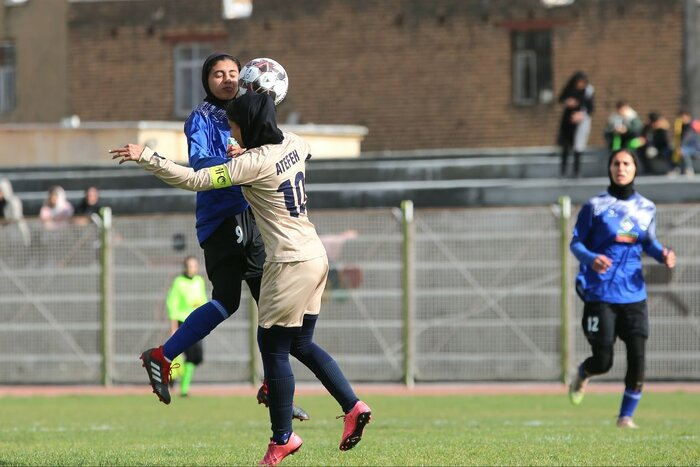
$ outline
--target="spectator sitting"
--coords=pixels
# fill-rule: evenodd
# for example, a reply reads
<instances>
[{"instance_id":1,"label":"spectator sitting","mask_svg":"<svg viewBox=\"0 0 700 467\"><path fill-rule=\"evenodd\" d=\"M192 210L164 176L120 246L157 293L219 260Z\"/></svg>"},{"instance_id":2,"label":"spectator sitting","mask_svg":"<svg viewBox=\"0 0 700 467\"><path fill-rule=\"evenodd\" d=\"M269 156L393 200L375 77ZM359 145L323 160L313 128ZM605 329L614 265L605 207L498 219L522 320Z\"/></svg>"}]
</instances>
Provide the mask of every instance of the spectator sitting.
<instances>
[{"instance_id":1,"label":"spectator sitting","mask_svg":"<svg viewBox=\"0 0 700 467\"><path fill-rule=\"evenodd\" d=\"M608 120L608 124L605 132L605 136L610 152L613 153L621 149L637 149L641 143L639 138L642 132L642 123L637 113L625 100L621 100L616 103L616 111L611 114Z\"/></svg>"},{"instance_id":2,"label":"spectator sitting","mask_svg":"<svg viewBox=\"0 0 700 467\"><path fill-rule=\"evenodd\" d=\"M11 183L8 178L0 178L0 225L5 224L16 224L21 232L24 244L28 246L30 242L30 235L27 224L24 220L22 202L14 193Z\"/></svg>"},{"instance_id":3,"label":"spectator sitting","mask_svg":"<svg viewBox=\"0 0 700 467\"><path fill-rule=\"evenodd\" d=\"M669 131L670 125L667 119L662 115L657 112L650 112L648 116L648 120L644 127L642 134L643 145L639 147L638 155L646 173L655 173L654 167L652 167L652 160L663 161L664 166L669 167L671 163L671 157L673 150L669 136Z\"/></svg>"},{"instance_id":4,"label":"spectator sitting","mask_svg":"<svg viewBox=\"0 0 700 467\"><path fill-rule=\"evenodd\" d=\"M76 217L75 222L79 224L86 224L93 214L99 215L100 213L101 205L99 199L100 196L98 188L94 186L88 186L84 192L84 196L82 200L75 210L75 215Z\"/></svg>"},{"instance_id":5,"label":"spectator sitting","mask_svg":"<svg viewBox=\"0 0 700 467\"><path fill-rule=\"evenodd\" d=\"M45 201L40 210L39 218L45 227L51 229L67 225L73 216L74 210L73 206L66 198L64 189L60 186L52 186L49 190Z\"/></svg>"}]
</instances>

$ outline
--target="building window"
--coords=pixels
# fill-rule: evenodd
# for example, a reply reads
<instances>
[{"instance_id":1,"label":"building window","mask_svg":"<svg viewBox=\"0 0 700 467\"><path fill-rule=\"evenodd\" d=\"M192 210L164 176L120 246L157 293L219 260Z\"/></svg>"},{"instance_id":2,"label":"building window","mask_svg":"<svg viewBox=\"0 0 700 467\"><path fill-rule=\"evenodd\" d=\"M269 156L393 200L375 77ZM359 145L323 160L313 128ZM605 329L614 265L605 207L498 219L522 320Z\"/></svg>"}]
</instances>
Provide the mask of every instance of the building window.
<instances>
[{"instance_id":1,"label":"building window","mask_svg":"<svg viewBox=\"0 0 700 467\"><path fill-rule=\"evenodd\" d=\"M191 113L192 109L199 105L205 96L201 80L201 72L204 61L213 51L211 47L207 44L178 44L174 49L175 94L175 107L174 112L176 116L185 118Z\"/></svg>"},{"instance_id":2,"label":"building window","mask_svg":"<svg viewBox=\"0 0 700 467\"><path fill-rule=\"evenodd\" d=\"M512 72L513 102L517 105L534 105L540 103L546 104L553 101L551 59L551 30L519 30L511 32L512 44Z\"/></svg>"},{"instance_id":3,"label":"building window","mask_svg":"<svg viewBox=\"0 0 700 467\"><path fill-rule=\"evenodd\" d=\"M15 47L13 43L5 42L0 42L0 113L5 113L14 109L16 105L16 77L15 54Z\"/></svg>"}]
</instances>

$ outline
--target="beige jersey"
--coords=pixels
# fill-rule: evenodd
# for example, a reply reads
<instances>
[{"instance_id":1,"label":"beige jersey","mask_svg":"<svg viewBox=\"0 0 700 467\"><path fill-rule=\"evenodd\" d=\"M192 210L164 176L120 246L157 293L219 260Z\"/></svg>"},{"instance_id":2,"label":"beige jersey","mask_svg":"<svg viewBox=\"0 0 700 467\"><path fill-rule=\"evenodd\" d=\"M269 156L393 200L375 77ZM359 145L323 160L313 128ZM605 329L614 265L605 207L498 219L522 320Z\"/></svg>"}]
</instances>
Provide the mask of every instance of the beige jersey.
<instances>
[{"instance_id":1,"label":"beige jersey","mask_svg":"<svg viewBox=\"0 0 700 467\"><path fill-rule=\"evenodd\" d=\"M270 144L249 150L224 164L197 171L177 164L161 157L149 148L145 148L140 157L139 164L160 179L172 186L193 191L201 191L241 184L244 196L251 206L264 241L267 261L272 262L288 262L303 261L324 256L326 252L313 224L309 221L306 210L305 162L309 152L309 143L293 133L283 132L284 140L279 144Z\"/></svg>"}]
</instances>

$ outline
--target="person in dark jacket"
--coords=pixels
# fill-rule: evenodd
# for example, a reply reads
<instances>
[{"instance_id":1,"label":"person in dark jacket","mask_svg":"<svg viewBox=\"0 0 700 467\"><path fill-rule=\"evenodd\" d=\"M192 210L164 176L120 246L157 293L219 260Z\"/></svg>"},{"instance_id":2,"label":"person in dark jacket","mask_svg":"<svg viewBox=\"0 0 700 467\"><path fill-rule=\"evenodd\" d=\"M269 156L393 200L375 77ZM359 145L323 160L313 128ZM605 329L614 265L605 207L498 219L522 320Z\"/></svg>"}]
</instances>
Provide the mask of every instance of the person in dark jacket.
<instances>
[{"instance_id":1,"label":"person in dark jacket","mask_svg":"<svg viewBox=\"0 0 700 467\"><path fill-rule=\"evenodd\" d=\"M649 112L648 119L642 131L642 138L643 143L638 150L638 156L644 168L644 173L653 174L657 171L651 161L655 160L665 167L664 173L668 172L671 162L671 157L673 150L669 134L670 125L668 121L664 116L657 112Z\"/></svg>"},{"instance_id":2,"label":"person in dark jacket","mask_svg":"<svg viewBox=\"0 0 700 467\"><path fill-rule=\"evenodd\" d=\"M580 174L580 157L587 144L591 126L591 116L594 110L594 88L589 82L587 75L581 71L577 71L569 80L560 93L559 101L564 107L561 119L558 136L558 144L561 148L561 168L560 172L562 177L566 176L567 166L567 161L569 154L573 150L574 161L573 176L577 178Z\"/></svg>"}]
</instances>

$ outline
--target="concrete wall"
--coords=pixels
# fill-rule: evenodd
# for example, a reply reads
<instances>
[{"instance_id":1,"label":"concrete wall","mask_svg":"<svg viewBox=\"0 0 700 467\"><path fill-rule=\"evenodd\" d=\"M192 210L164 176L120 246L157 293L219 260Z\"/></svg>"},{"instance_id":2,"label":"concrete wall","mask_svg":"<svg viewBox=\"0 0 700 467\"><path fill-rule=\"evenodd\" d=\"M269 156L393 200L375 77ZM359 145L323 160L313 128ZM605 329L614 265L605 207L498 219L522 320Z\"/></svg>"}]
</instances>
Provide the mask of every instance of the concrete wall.
<instances>
[{"instance_id":1,"label":"concrete wall","mask_svg":"<svg viewBox=\"0 0 700 467\"><path fill-rule=\"evenodd\" d=\"M0 167L36 166L43 167L60 165L69 166L90 166L114 164L108 154L109 149L129 143L135 143L148 145L169 158L182 163L188 163L187 142L183 132L183 124L178 122L119 122L85 123L76 128L67 128L53 124L12 124L0 125ZM353 127L301 125L289 126L282 125L283 130L292 131L307 139L310 145L315 159L321 159L359 156L362 139L366 133L366 127Z\"/></svg>"}]
</instances>

